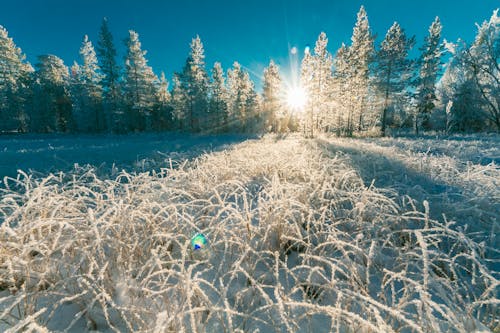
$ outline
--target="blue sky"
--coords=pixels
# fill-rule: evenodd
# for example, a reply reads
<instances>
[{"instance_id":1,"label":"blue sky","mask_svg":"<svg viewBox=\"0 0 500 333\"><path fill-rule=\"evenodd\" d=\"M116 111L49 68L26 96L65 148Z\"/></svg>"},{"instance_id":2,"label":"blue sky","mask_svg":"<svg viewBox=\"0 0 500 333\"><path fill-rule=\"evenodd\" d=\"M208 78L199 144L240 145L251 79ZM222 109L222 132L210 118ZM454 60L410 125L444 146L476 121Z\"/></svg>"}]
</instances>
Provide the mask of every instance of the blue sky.
<instances>
[{"instance_id":1,"label":"blue sky","mask_svg":"<svg viewBox=\"0 0 500 333\"><path fill-rule=\"evenodd\" d=\"M123 40L131 28L138 32L150 64L157 74L164 70L170 80L173 72L181 70L188 52L191 38L199 34L205 44L207 67L211 68L214 61L221 61L225 70L236 60L253 72L256 81L271 58L276 60L284 69L289 67L289 48L295 46L302 50L308 44L313 46L320 31L325 31L330 39L329 49L333 54L342 42L349 42L358 9L362 5L366 7L373 32L381 39L394 21L398 21L409 35L416 35L419 47L434 16L439 16L443 24L443 36L451 42L460 37L468 41L473 40L476 30L475 23L489 18L494 9L500 7L500 0L421 0L417 1L373 0L251 0L247 1L207 0L141 0L84 0L7 0L2 2L0 21L33 64L37 55L50 53L60 56L70 66L78 57L78 51L84 34L88 34L92 41L96 42L99 27L103 17L107 17L117 45L120 51L120 63L123 57Z\"/></svg>"}]
</instances>

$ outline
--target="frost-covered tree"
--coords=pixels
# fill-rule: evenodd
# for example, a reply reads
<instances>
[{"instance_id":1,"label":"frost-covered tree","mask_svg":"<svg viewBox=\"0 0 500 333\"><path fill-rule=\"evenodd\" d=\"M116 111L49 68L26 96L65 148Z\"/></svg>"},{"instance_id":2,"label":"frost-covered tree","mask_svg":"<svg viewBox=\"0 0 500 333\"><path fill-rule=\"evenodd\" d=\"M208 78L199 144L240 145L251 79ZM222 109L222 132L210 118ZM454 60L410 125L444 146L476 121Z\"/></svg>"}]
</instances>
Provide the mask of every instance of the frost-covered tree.
<instances>
[{"instance_id":1,"label":"frost-covered tree","mask_svg":"<svg viewBox=\"0 0 500 333\"><path fill-rule=\"evenodd\" d=\"M369 69L374 53L374 37L370 29L368 17L365 9L362 5L357 15L357 20L353 29L353 33L351 39L351 44L348 57L351 69L349 90L352 95L352 99L353 107L350 108L352 113L349 117L349 122L347 126L348 134L352 133L355 128L359 131L363 130L364 124L363 119L370 93L370 86Z\"/></svg>"},{"instance_id":2,"label":"frost-covered tree","mask_svg":"<svg viewBox=\"0 0 500 333\"><path fill-rule=\"evenodd\" d=\"M301 64L300 84L306 95L309 97L306 102L305 108L305 112L302 117L299 121L300 121L304 136L314 137L314 130L313 126L315 117L312 102L310 95L313 89L314 66L314 62L312 54L310 52L309 48L306 48Z\"/></svg>"},{"instance_id":3,"label":"frost-covered tree","mask_svg":"<svg viewBox=\"0 0 500 333\"><path fill-rule=\"evenodd\" d=\"M138 35L135 31L129 30L129 36L126 40L127 53L125 59L124 90L126 109L129 129L133 131L142 131L151 129L151 116L155 101L155 83L158 79L147 62L145 56L147 52L142 50Z\"/></svg>"},{"instance_id":4,"label":"frost-covered tree","mask_svg":"<svg viewBox=\"0 0 500 333\"><path fill-rule=\"evenodd\" d=\"M182 72L179 77L181 88L184 92L185 100L184 111L186 118L187 124L191 130L196 132L205 129L208 116L209 105L208 97L209 79L205 67L205 57L203 45L199 36L197 36L191 40L190 48L190 52Z\"/></svg>"},{"instance_id":5,"label":"frost-covered tree","mask_svg":"<svg viewBox=\"0 0 500 333\"><path fill-rule=\"evenodd\" d=\"M43 55L38 57L39 62L36 65L34 92L34 104L36 107L31 117L31 125L34 131L43 132L68 132L73 130L72 105L69 90L69 72L67 67L61 59L53 55Z\"/></svg>"},{"instance_id":6,"label":"frost-covered tree","mask_svg":"<svg viewBox=\"0 0 500 333\"><path fill-rule=\"evenodd\" d=\"M327 51L328 39L325 33L321 32L316 42L313 56L307 51L302 61L301 78L301 84L307 95L306 116L304 120L304 125L307 129L308 135L313 136L316 131L323 131L331 129L333 120L333 112L331 95L332 73L333 60L331 54Z\"/></svg>"},{"instance_id":7,"label":"frost-covered tree","mask_svg":"<svg viewBox=\"0 0 500 333\"><path fill-rule=\"evenodd\" d=\"M227 89L225 85L225 81L224 72L221 63L217 62L213 65L212 74L212 80L210 86L210 97L209 112L212 120L210 122L213 126L215 132L222 132L227 130L228 114L228 96Z\"/></svg>"},{"instance_id":8,"label":"frost-covered tree","mask_svg":"<svg viewBox=\"0 0 500 333\"><path fill-rule=\"evenodd\" d=\"M315 110L316 117L314 127L322 131L330 130L333 124L333 119L331 103L331 95L332 73L333 60L331 54L327 51L328 39L325 33L323 31L318 38L314 49L313 64L312 90L308 93L308 97L311 101L313 110Z\"/></svg>"},{"instance_id":9,"label":"frost-covered tree","mask_svg":"<svg viewBox=\"0 0 500 333\"><path fill-rule=\"evenodd\" d=\"M121 131L125 130L124 113L122 109L122 101L120 89L120 68L116 61L117 52L114 43L112 34L109 28L107 19L104 17L99 33L99 38L96 50L101 71L103 75L101 86L103 87L103 104L104 110L107 120L108 129L114 131Z\"/></svg>"},{"instance_id":10,"label":"frost-covered tree","mask_svg":"<svg viewBox=\"0 0 500 333\"><path fill-rule=\"evenodd\" d=\"M487 114L484 108L484 102L474 77L474 70L469 61L469 48L464 42L459 40L456 44L447 43L448 49L451 52L452 56L446 65L446 69L442 77L439 82L438 96L441 104L446 105L445 124L444 126L448 132L468 132L485 130L486 126Z\"/></svg>"},{"instance_id":11,"label":"frost-covered tree","mask_svg":"<svg viewBox=\"0 0 500 333\"><path fill-rule=\"evenodd\" d=\"M348 120L348 116L351 115L350 109L353 105L352 100L352 96L349 92L350 84L350 73L351 75L349 60L348 62L349 51L346 45L343 42L341 46L338 50L333 60L334 68L334 75L332 83L332 97L335 103L334 107L335 113L335 125L334 127L338 136L346 132Z\"/></svg>"},{"instance_id":12,"label":"frost-covered tree","mask_svg":"<svg viewBox=\"0 0 500 333\"><path fill-rule=\"evenodd\" d=\"M227 78L228 92L228 105L229 129L231 130L250 131L252 127L256 126L257 119L258 103L259 105L258 97L255 91L254 86L247 71L243 70L238 62L234 62L233 68L228 70Z\"/></svg>"},{"instance_id":13,"label":"frost-covered tree","mask_svg":"<svg viewBox=\"0 0 500 333\"><path fill-rule=\"evenodd\" d=\"M429 116L435 107L435 104L437 100L436 91L436 83L443 51L442 45L440 41L442 28L439 18L437 16L429 28L429 34L425 39L424 45L420 49L422 53L419 60L420 69L419 72L419 78L417 79L416 100L415 131L418 134L420 123L426 128L429 129Z\"/></svg>"},{"instance_id":14,"label":"frost-covered tree","mask_svg":"<svg viewBox=\"0 0 500 333\"><path fill-rule=\"evenodd\" d=\"M173 77L172 84L173 82L173 87L171 95L172 114L172 118L177 128L181 130L185 130L186 124L187 112L186 107L188 98L185 90L183 89L180 78L179 79L180 74L176 73Z\"/></svg>"},{"instance_id":15,"label":"frost-covered tree","mask_svg":"<svg viewBox=\"0 0 500 333\"><path fill-rule=\"evenodd\" d=\"M32 71L31 65L24 62L25 57L20 48L16 46L12 38L10 38L7 31L4 27L0 26L0 133L4 131L26 131L28 126L28 116L26 112L26 98L29 76Z\"/></svg>"},{"instance_id":16,"label":"frost-covered tree","mask_svg":"<svg viewBox=\"0 0 500 333\"><path fill-rule=\"evenodd\" d=\"M103 76L100 72L95 50L87 35L85 35L80 50L82 65L75 63L71 70L72 80L73 117L75 121L76 130L84 132L97 132L105 130L106 126L106 118L103 113L102 104L102 88L101 83Z\"/></svg>"},{"instance_id":17,"label":"frost-covered tree","mask_svg":"<svg viewBox=\"0 0 500 333\"><path fill-rule=\"evenodd\" d=\"M389 108L394 105L393 100L399 95L403 94L407 87L407 83L412 73L411 66L412 62L408 59L408 53L415 43L415 37L408 38L399 24L395 22L388 31L376 55L376 63L375 72L377 88L383 95L382 123L381 128L382 136L386 134L387 118Z\"/></svg>"},{"instance_id":18,"label":"frost-covered tree","mask_svg":"<svg viewBox=\"0 0 500 333\"><path fill-rule=\"evenodd\" d=\"M168 89L169 84L165 76L164 72L162 72L159 80L156 84L155 103L153 110L152 119L152 129L158 131L165 130L171 128L172 122L172 116L171 95Z\"/></svg>"},{"instance_id":19,"label":"frost-covered tree","mask_svg":"<svg viewBox=\"0 0 500 333\"><path fill-rule=\"evenodd\" d=\"M262 100L262 113L266 129L271 130L274 132L283 132L287 130L287 115L283 103L283 91L282 82L279 71L279 67L271 60L268 67L264 70Z\"/></svg>"},{"instance_id":20,"label":"frost-covered tree","mask_svg":"<svg viewBox=\"0 0 500 333\"><path fill-rule=\"evenodd\" d=\"M472 73L473 79L480 93L484 108L486 112L489 125L500 132L500 18L498 15L499 11L498 9L493 12L491 17L488 21L484 21L478 28L478 32L472 45L467 51L466 57L464 57L466 64L470 69Z\"/></svg>"}]
</instances>

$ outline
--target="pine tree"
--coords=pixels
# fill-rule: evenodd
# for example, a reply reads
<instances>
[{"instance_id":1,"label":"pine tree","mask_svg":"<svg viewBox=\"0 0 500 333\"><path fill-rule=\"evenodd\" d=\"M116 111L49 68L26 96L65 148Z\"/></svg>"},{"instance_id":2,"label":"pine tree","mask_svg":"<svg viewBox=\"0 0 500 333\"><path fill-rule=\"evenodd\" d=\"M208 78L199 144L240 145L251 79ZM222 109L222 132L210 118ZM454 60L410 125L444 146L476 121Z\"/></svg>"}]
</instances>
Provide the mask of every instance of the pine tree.
<instances>
[{"instance_id":1,"label":"pine tree","mask_svg":"<svg viewBox=\"0 0 500 333\"><path fill-rule=\"evenodd\" d=\"M264 77L262 99L263 103L262 107L262 111L266 128L278 133L283 132L287 130L287 124L286 122L287 118L286 111L283 104L283 92L282 81L279 72L279 68L271 59L269 66L264 71Z\"/></svg>"},{"instance_id":2,"label":"pine tree","mask_svg":"<svg viewBox=\"0 0 500 333\"><path fill-rule=\"evenodd\" d=\"M196 132L201 130L205 121L208 117L208 86L209 84L208 75L205 69L205 65L204 58L205 58L203 45L199 36L196 36L192 41L190 45L190 52L180 78L182 88L185 90L186 100L187 118L191 130Z\"/></svg>"},{"instance_id":3,"label":"pine tree","mask_svg":"<svg viewBox=\"0 0 500 333\"><path fill-rule=\"evenodd\" d=\"M228 94L229 126L230 130L238 130L247 132L256 127L258 122L257 115L259 107L259 100L254 88L254 85L250 78L249 73L242 69L239 63L235 62L232 69L228 70Z\"/></svg>"},{"instance_id":4,"label":"pine tree","mask_svg":"<svg viewBox=\"0 0 500 333\"><path fill-rule=\"evenodd\" d=\"M96 51L98 56L100 66L103 76L102 80L103 94L103 105L109 130L115 131L119 132L125 130L124 115L122 108L122 104L119 79L120 79L120 69L116 61L117 52L113 41L113 37L109 29L107 19L104 18L100 29L98 42Z\"/></svg>"},{"instance_id":5,"label":"pine tree","mask_svg":"<svg viewBox=\"0 0 500 333\"><path fill-rule=\"evenodd\" d=\"M335 70L332 85L332 89L333 99L335 102L336 116L335 125L337 137L346 132L347 118L349 113L349 109L352 103L350 99L353 97L349 94L350 74L350 67L348 59L349 51L346 45L342 43L335 56L333 61Z\"/></svg>"},{"instance_id":6,"label":"pine tree","mask_svg":"<svg viewBox=\"0 0 500 333\"><path fill-rule=\"evenodd\" d=\"M32 114L31 121L32 126L35 131L46 132L68 132L73 130L72 107L69 91L69 72L67 67L61 59L53 55L43 55L38 57L39 62L36 65L36 70L35 74L36 82L34 89L34 103L37 107L36 112Z\"/></svg>"},{"instance_id":7,"label":"pine tree","mask_svg":"<svg viewBox=\"0 0 500 333\"><path fill-rule=\"evenodd\" d=\"M32 70L31 65L24 63L25 57L20 50L9 36L7 31L4 27L0 26L0 133L3 131L27 131L28 114L26 114L25 107L26 98L25 93L27 77Z\"/></svg>"},{"instance_id":8,"label":"pine tree","mask_svg":"<svg viewBox=\"0 0 500 333\"><path fill-rule=\"evenodd\" d=\"M173 77L173 87L171 99L172 109L172 116L173 120L176 124L176 127L181 130L185 130L187 115L188 110L186 108L188 98L185 91L182 86L180 78L180 74L176 73Z\"/></svg>"},{"instance_id":9,"label":"pine tree","mask_svg":"<svg viewBox=\"0 0 500 333\"><path fill-rule=\"evenodd\" d=\"M83 64L81 65L75 64L72 68L73 85L72 83L73 110L74 118L77 130L85 132L97 132L105 130L105 119L102 108L102 89L101 82L103 77L99 68L95 50L87 35L85 35L80 50L80 54Z\"/></svg>"},{"instance_id":10,"label":"pine tree","mask_svg":"<svg viewBox=\"0 0 500 333\"><path fill-rule=\"evenodd\" d=\"M153 72L151 67L147 65L147 61L145 57L147 52L141 49L141 44L139 40L139 36L135 31L129 30L129 36L126 41L127 51L125 59L125 67L124 86L125 100L127 111L127 116L129 129L133 131L142 131L151 129L151 116L155 100L155 87L154 82L159 80Z\"/></svg>"},{"instance_id":11,"label":"pine tree","mask_svg":"<svg viewBox=\"0 0 500 333\"><path fill-rule=\"evenodd\" d=\"M312 125L314 124L313 101L311 97L313 89L313 81L314 63L313 58L310 52L309 48L306 48L301 64L301 69L300 84L305 93L309 97L306 102L305 109L302 119L298 120L300 121L304 136L314 137L314 130Z\"/></svg>"},{"instance_id":12,"label":"pine tree","mask_svg":"<svg viewBox=\"0 0 500 333\"><path fill-rule=\"evenodd\" d=\"M227 89L225 83L224 72L220 63L216 62L212 70L212 81L210 87L210 113L212 117L212 121L211 122L215 128L215 132L222 132L227 130L228 114L228 108L227 104L228 96Z\"/></svg>"},{"instance_id":13,"label":"pine tree","mask_svg":"<svg viewBox=\"0 0 500 333\"><path fill-rule=\"evenodd\" d=\"M331 104L331 88L333 72L332 72L333 60L331 54L327 51L328 39L325 33L323 31L319 36L314 49L313 64L314 68L313 75L312 90L309 95L309 97L314 104L313 108L316 112L316 123L314 126L317 130L328 131L331 127L333 118Z\"/></svg>"},{"instance_id":14,"label":"pine tree","mask_svg":"<svg viewBox=\"0 0 500 333\"><path fill-rule=\"evenodd\" d=\"M227 75L228 102L228 126L231 130L238 126L238 122L240 121L240 109L241 105L240 101L241 97L240 84L240 74L242 71L241 66L238 62L234 62L232 68L228 70Z\"/></svg>"},{"instance_id":15,"label":"pine tree","mask_svg":"<svg viewBox=\"0 0 500 333\"><path fill-rule=\"evenodd\" d=\"M306 114L303 123L304 129L307 129L308 135L312 137L317 130L331 130L333 116L332 99L332 72L333 60L331 54L327 51L328 39L325 33L321 32L316 42L313 56L307 50L302 61L301 74L301 85L308 97L306 107Z\"/></svg>"},{"instance_id":16,"label":"pine tree","mask_svg":"<svg viewBox=\"0 0 500 333\"><path fill-rule=\"evenodd\" d=\"M351 39L352 44L349 48L349 62L351 65L350 92L352 95L352 105L350 109L351 113L349 117L349 121L347 127L348 134L352 133L355 127L360 131L363 129L363 119L369 96L370 90L369 68L374 54L374 36L371 34L367 13L362 5L357 15L357 21L355 25Z\"/></svg>"},{"instance_id":17,"label":"pine tree","mask_svg":"<svg viewBox=\"0 0 500 333\"><path fill-rule=\"evenodd\" d=\"M169 129L171 127L172 121L171 95L168 89L169 84L165 76L164 72L162 72L156 88L155 101L152 118L152 129L158 131Z\"/></svg>"},{"instance_id":18,"label":"pine tree","mask_svg":"<svg viewBox=\"0 0 500 333\"><path fill-rule=\"evenodd\" d=\"M435 107L435 103L437 99L436 92L436 82L443 50L442 45L440 42L442 27L439 19L437 16L429 29L429 35L425 37L425 42L421 49L422 54L419 60L420 66L419 78L417 82L416 99L417 103L417 107L415 119L415 128L417 135L419 130L419 123L422 122L423 127L429 128L429 116Z\"/></svg>"},{"instance_id":19,"label":"pine tree","mask_svg":"<svg viewBox=\"0 0 500 333\"><path fill-rule=\"evenodd\" d=\"M391 105L391 100L394 99L396 94L402 94L407 86L407 82L411 74L411 61L407 59L409 50L413 47L415 41L415 37L407 38L402 28L395 22L390 28L381 44L380 50L377 52L376 61L376 67L377 87L383 94L382 129L381 127L382 137L386 132L388 110Z\"/></svg>"}]
</instances>

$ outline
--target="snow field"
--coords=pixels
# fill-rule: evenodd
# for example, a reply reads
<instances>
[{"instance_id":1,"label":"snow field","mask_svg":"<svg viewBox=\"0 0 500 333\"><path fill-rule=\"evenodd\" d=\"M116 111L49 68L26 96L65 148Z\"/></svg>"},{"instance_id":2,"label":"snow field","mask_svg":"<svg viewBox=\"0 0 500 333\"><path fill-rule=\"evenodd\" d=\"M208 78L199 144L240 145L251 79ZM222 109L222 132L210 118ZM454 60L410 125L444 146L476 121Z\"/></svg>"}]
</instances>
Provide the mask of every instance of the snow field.
<instances>
[{"instance_id":1,"label":"snow field","mask_svg":"<svg viewBox=\"0 0 500 333\"><path fill-rule=\"evenodd\" d=\"M461 164L452 157L428 155L424 163L418 152L386 147L376 142L329 138L307 140L292 136L283 140L271 136L258 140L249 140L224 151L205 154L171 169L167 166L159 173L120 174L112 179L98 176L91 166L38 179L25 174L5 182L0 205L0 286L0 329L9 332L21 330L36 332L52 331L213 332L485 332L499 330L498 221L494 220L500 172L495 164L473 166L476 171L464 176ZM189 245L192 236L200 232L207 236L210 246L204 253L192 252ZM442 197L441 192L459 195L459 201L424 201ZM449 210L457 203L469 205L467 214ZM479 215L482 223L468 226ZM421 182L419 190L411 182ZM446 215L435 215L434 209ZM423 198L413 199L410 193Z\"/></svg>"}]
</instances>

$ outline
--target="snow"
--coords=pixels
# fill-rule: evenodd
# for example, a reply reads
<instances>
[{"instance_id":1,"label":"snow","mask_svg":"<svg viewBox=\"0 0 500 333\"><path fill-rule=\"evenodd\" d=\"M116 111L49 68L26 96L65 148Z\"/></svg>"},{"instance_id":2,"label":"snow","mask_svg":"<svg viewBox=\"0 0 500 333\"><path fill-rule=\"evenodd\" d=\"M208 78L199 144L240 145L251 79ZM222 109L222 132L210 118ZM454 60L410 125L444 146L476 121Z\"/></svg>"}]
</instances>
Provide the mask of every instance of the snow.
<instances>
[{"instance_id":1,"label":"snow","mask_svg":"<svg viewBox=\"0 0 500 333\"><path fill-rule=\"evenodd\" d=\"M0 177L15 177L18 170L45 175L50 172L69 171L74 168L75 164L82 166L89 164L105 173L109 173L113 167L119 171L123 169L130 172L135 171L144 171L164 166L166 161L173 160L177 162L216 149L222 149L227 145L241 141L249 137L237 135L206 136L174 133L170 134L103 135L44 135L0 136Z\"/></svg>"},{"instance_id":2,"label":"snow","mask_svg":"<svg viewBox=\"0 0 500 333\"><path fill-rule=\"evenodd\" d=\"M32 150L23 168L37 162L34 156L51 156L49 145L64 155L69 164L49 167L46 171L66 168L65 173L7 180L0 198L0 284L0 330L44 327L51 331L68 331L283 332L489 332L499 326L499 265L498 216L500 197L499 136L347 139L325 136L313 139L269 136L243 141L241 137L171 137L162 144L156 135L137 136L120 140L91 138L33 139L34 145L8 140L4 144L8 151ZM106 159L83 159L77 163L117 163L127 170L137 171L136 161L142 158L153 161L138 171L154 166L158 173L100 171L107 168L70 168L76 158L93 151L110 151L111 146L121 153L105 154ZM200 232L209 240L202 256L191 250L191 238ZM180 157L175 168L168 168L168 156ZM126 160L127 142L132 147Z\"/></svg>"}]
</instances>

